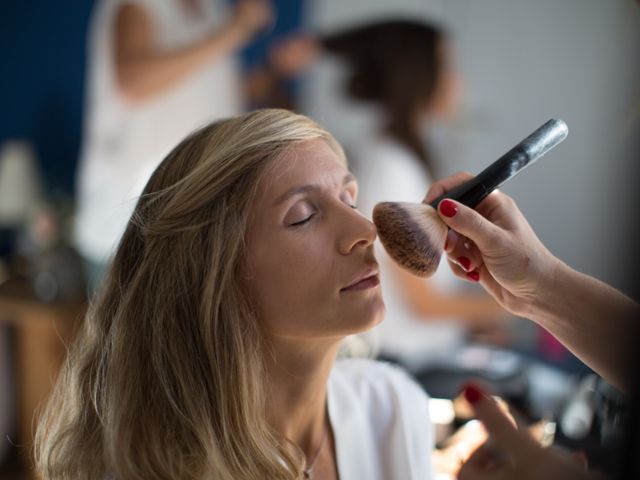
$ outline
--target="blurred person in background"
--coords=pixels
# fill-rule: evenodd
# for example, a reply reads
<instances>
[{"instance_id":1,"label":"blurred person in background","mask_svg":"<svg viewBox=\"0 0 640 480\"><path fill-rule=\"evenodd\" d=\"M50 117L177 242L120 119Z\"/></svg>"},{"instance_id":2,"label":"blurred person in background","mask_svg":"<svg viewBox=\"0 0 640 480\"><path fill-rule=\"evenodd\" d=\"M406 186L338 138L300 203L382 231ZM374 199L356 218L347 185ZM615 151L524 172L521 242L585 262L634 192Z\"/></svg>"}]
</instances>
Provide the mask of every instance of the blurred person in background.
<instances>
[{"instance_id":1,"label":"blurred person in background","mask_svg":"<svg viewBox=\"0 0 640 480\"><path fill-rule=\"evenodd\" d=\"M361 143L349 146L353 168L360 181L359 210L370 216L375 204L381 201L419 202L435 177L435 152L429 139L435 129L454 116L462 83L453 67L452 46L440 28L424 22L404 21L383 21L358 27L326 36L323 40L324 48L345 60L349 71L346 88L350 97L376 105L379 116L376 131L363 133ZM384 276L383 289L387 312L386 321L375 329L370 340L377 345L382 356L399 362L415 373L437 357L449 354L464 341L467 332L497 334L506 317L500 306L487 295L460 290L461 283L445 268L440 268L434 276L427 280L416 277L396 265L376 241L376 251ZM462 266L468 265L469 259L460 257L457 262Z\"/></svg>"},{"instance_id":2,"label":"blurred person in background","mask_svg":"<svg viewBox=\"0 0 640 480\"><path fill-rule=\"evenodd\" d=\"M151 173L167 153L192 130L215 119L237 114L243 109L243 94L239 65L233 55L275 20L269 0L239 0L229 12L222 0L99 0L95 7L90 28L84 137L79 168L75 242L86 263L89 294L99 286L108 262L131 214L136 199Z\"/></svg>"}]
</instances>

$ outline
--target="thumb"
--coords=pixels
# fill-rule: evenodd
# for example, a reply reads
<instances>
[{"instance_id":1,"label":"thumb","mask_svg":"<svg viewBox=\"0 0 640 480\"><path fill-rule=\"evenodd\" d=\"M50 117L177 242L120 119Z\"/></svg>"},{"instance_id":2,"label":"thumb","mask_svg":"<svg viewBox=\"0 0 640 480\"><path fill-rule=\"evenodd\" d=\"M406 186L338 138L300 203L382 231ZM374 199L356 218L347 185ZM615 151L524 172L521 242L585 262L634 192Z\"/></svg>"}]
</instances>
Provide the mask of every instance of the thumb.
<instances>
[{"instance_id":1,"label":"thumb","mask_svg":"<svg viewBox=\"0 0 640 480\"><path fill-rule=\"evenodd\" d=\"M493 246L494 248L504 231L474 210L460 203L450 199L444 199L438 205L437 210L442 220L453 230L472 240L477 245L481 252L485 251Z\"/></svg>"},{"instance_id":2,"label":"thumb","mask_svg":"<svg viewBox=\"0 0 640 480\"><path fill-rule=\"evenodd\" d=\"M469 384L465 387L464 396L471 405L475 413L476 418L481 421L485 428L489 437L492 446L498 449L516 457L530 450L535 444L534 440L529 436L528 431L519 431L514 422L492 397L488 395L475 385Z\"/></svg>"}]
</instances>

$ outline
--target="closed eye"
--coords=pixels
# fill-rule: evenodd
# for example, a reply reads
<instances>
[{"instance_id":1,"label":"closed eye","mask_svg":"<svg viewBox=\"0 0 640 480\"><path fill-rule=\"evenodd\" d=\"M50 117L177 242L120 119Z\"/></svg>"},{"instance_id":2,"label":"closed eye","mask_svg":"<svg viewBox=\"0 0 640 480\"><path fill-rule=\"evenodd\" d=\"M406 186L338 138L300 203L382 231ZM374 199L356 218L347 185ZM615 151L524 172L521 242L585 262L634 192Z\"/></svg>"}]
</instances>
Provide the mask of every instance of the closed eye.
<instances>
[{"instance_id":1,"label":"closed eye","mask_svg":"<svg viewBox=\"0 0 640 480\"><path fill-rule=\"evenodd\" d=\"M309 221L317 214L313 213L306 218L302 220L289 224L290 227L302 226L303 225L309 222Z\"/></svg>"}]
</instances>

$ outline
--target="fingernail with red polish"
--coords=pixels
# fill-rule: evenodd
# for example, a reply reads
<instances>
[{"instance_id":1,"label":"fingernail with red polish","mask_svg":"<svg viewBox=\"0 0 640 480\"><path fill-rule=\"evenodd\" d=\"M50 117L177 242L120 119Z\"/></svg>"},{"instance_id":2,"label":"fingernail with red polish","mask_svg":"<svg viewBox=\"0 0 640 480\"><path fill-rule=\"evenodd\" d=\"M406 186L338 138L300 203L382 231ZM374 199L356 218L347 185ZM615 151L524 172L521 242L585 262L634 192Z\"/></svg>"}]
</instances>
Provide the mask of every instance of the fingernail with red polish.
<instances>
[{"instance_id":1,"label":"fingernail with red polish","mask_svg":"<svg viewBox=\"0 0 640 480\"><path fill-rule=\"evenodd\" d=\"M464 388L464 397L470 404L474 405L478 403L482 396L482 392L476 385L472 384L467 384Z\"/></svg>"},{"instance_id":2,"label":"fingernail with red polish","mask_svg":"<svg viewBox=\"0 0 640 480\"><path fill-rule=\"evenodd\" d=\"M452 201L448 199L445 199L440 202L439 207L440 211L444 216L448 217L452 217L456 215L457 211L457 205Z\"/></svg>"},{"instance_id":3,"label":"fingernail with red polish","mask_svg":"<svg viewBox=\"0 0 640 480\"><path fill-rule=\"evenodd\" d=\"M475 270L471 271L466 274L467 278L475 282L478 282L480 279L480 275L479 271Z\"/></svg>"},{"instance_id":4,"label":"fingernail with red polish","mask_svg":"<svg viewBox=\"0 0 640 480\"><path fill-rule=\"evenodd\" d=\"M461 256L457 258L457 261L462 268L466 271L468 272L470 270L471 264L470 260L467 257Z\"/></svg>"}]
</instances>

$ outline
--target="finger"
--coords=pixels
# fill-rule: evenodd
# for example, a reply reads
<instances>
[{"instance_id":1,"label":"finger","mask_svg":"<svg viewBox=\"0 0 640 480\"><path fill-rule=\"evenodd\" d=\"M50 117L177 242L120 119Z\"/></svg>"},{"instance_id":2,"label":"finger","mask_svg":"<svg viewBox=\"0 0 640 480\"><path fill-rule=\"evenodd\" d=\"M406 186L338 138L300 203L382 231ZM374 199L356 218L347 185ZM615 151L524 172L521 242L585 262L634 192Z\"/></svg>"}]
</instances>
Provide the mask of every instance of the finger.
<instances>
[{"instance_id":1,"label":"finger","mask_svg":"<svg viewBox=\"0 0 640 480\"><path fill-rule=\"evenodd\" d=\"M496 465L490 464L487 466L480 466L467 463L464 463L461 467L456 477L459 480L513 480L514 478L512 470L503 465Z\"/></svg>"},{"instance_id":2,"label":"finger","mask_svg":"<svg viewBox=\"0 0 640 480\"><path fill-rule=\"evenodd\" d=\"M512 473L509 465L502 456L497 453L489 444L485 443L476 449L462 465L457 475L457 480L506 480L512 478Z\"/></svg>"},{"instance_id":3,"label":"finger","mask_svg":"<svg viewBox=\"0 0 640 480\"><path fill-rule=\"evenodd\" d=\"M444 250L447 255L447 261L452 272L458 277L464 280L466 273L456 259L454 252L459 251L463 246L461 247L465 240L462 236L458 234L454 230L448 229Z\"/></svg>"},{"instance_id":4,"label":"finger","mask_svg":"<svg viewBox=\"0 0 640 480\"><path fill-rule=\"evenodd\" d=\"M488 464L492 463L496 456L495 448L494 448L486 441L478 446L469 456L465 462L466 463L482 469L486 469Z\"/></svg>"},{"instance_id":5,"label":"finger","mask_svg":"<svg viewBox=\"0 0 640 480\"><path fill-rule=\"evenodd\" d=\"M447 261L452 272L455 276L463 280L468 281L472 281L471 279L467 277L467 272L463 270L463 269L456 261L449 258L447 258Z\"/></svg>"},{"instance_id":6,"label":"finger","mask_svg":"<svg viewBox=\"0 0 640 480\"><path fill-rule=\"evenodd\" d=\"M460 203L450 199L445 199L438 204L438 211L440 217L450 228L467 237L474 242L481 251L489 250L497 244L501 243L504 233L500 228L472 209Z\"/></svg>"},{"instance_id":7,"label":"finger","mask_svg":"<svg viewBox=\"0 0 640 480\"><path fill-rule=\"evenodd\" d=\"M577 450L579 451L572 452L570 455L571 460L575 462L575 464L584 469L588 469L589 465L589 461L587 456L584 450Z\"/></svg>"},{"instance_id":8,"label":"finger","mask_svg":"<svg viewBox=\"0 0 640 480\"><path fill-rule=\"evenodd\" d=\"M494 190L483 200L476 206L473 209L485 218L489 219L497 225L506 230L512 230L524 220L524 223L527 223L513 198L505 194L498 190Z\"/></svg>"},{"instance_id":9,"label":"finger","mask_svg":"<svg viewBox=\"0 0 640 480\"><path fill-rule=\"evenodd\" d=\"M422 203L430 203L437 198L473 177L474 176L467 172L459 172L432 184L427 193Z\"/></svg>"},{"instance_id":10,"label":"finger","mask_svg":"<svg viewBox=\"0 0 640 480\"><path fill-rule=\"evenodd\" d=\"M463 240L460 235L455 232L454 230L448 229L444 247L444 251L448 253L455 249L458 242Z\"/></svg>"},{"instance_id":11,"label":"finger","mask_svg":"<svg viewBox=\"0 0 640 480\"><path fill-rule=\"evenodd\" d=\"M478 281L485 290L501 305L508 310L508 303L513 298L509 292L502 287L489 271L484 264L477 268L478 277Z\"/></svg>"},{"instance_id":12,"label":"finger","mask_svg":"<svg viewBox=\"0 0 640 480\"><path fill-rule=\"evenodd\" d=\"M479 388L472 384L468 384L465 389L463 394L474 410L476 416L483 424L493 445L501 451L508 452L515 457L522 455L529 451L535 444L534 440L528 435L528 432L519 432L513 420L503 410L494 399L486 394Z\"/></svg>"},{"instance_id":13,"label":"finger","mask_svg":"<svg viewBox=\"0 0 640 480\"><path fill-rule=\"evenodd\" d=\"M447 244L447 254L449 259L459 265L467 273L474 271L478 267L482 264L482 255L473 242L466 238L458 235L452 248Z\"/></svg>"}]
</instances>

